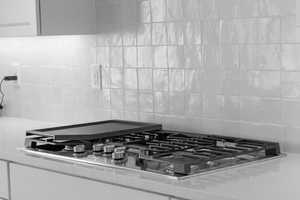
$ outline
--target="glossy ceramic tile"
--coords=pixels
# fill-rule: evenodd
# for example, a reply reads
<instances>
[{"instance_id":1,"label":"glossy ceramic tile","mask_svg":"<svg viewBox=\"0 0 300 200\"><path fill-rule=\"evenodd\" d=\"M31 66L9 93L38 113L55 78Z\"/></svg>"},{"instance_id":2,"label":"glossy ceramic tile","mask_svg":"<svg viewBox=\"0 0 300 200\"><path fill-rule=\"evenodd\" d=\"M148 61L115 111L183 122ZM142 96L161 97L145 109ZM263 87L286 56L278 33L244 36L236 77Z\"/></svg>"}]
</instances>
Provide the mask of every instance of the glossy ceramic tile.
<instances>
[{"instance_id":1,"label":"glossy ceramic tile","mask_svg":"<svg viewBox=\"0 0 300 200\"><path fill-rule=\"evenodd\" d=\"M240 83L241 95L250 96L272 97L278 97L278 99L281 95L281 78L280 71L241 71L241 81Z\"/></svg>"},{"instance_id":2,"label":"glossy ceramic tile","mask_svg":"<svg viewBox=\"0 0 300 200\"><path fill-rule=\"evenodd\" d=\"M182 3L183 13L183 17L186 19L198 19L199 17L199 1L195 0L186 0Z\"/></svg>"},{"instance_id":3,"label":"glossy ceramic tile","mask_svg":"<svg viewBox=\"0 0 300 200\"><path fill-rule=\"evenodd\" d=\"M237 32L237 37L235 40L239 43L245 44L249 44L257 43L258 39L258 22L256 19L252 19L252 18L250 19L239 19L235 21L235 29Z\"/></svg>"},{"instance_id":4,"label":"glossy ceramic tile","mask_svg":"<svg viewBox=\"0 0 300 200\"><path fill-rule=\"evenodd\" d=\"M151 38L152 40L151 34L152 30L152 26L149 22L149 24L144 24L140 25L139 29L137 31L137 44L140 45L151 45L152 41Z\"/></svg>"},{"instance_id":5,"label":"glossy ceramic tile","mask_svg":"<svg viewBox=\"0 0 300 200\"><path fill-rule=\"evenodd\" d=\"M241 123L240 128L241 126L240 130L241 136L246 136L253 139L257 139L273 141L277 141L281 142L281 147L284 147L285 143L285 135L283 126L273 125L269 124L257 123Z\"/></svg>"},{"instance_id":6,"label":"glossy ceramic tile","mask_svg":"<svg viewBox=\"0 0 300 200\"><path fill-rule=\"evenodd\" d=\"M300 102L296 100L286 100L284 101L283 102L282 108L283 116L283 122L290 126L299 127L299 121L300 113L299 115L300 106Z\"/></svg>"},{"instance_id":7,"label":"glossy ceramic tile","mask_svg":"<svg viewBox=\"0 0 300 200\"><path fill-rule=\"evenodd\" d=\"M167 69L154 69L153 72L153 89L156 91L168 91L169 87L169 74Z\"/></svg>"},{"instance_id":8,"label":"glossy ceramic tile","mask_svg":"<svg viewBox=\"0 0 300 200\"><path fill-rule=\"evenodd\" d=\"M123 86L123 70L118 68L112 68L110 69L110 73L111 79L110 77L111 83L111 88L122 88Z\"/></svg>"},{"instance_id":9,"label":"glossy ceramic tile","mask_svg":"<svg viewBox=\"0 0 300 200\"><path fill-rule=\"evenodd\" d=\"M167 19L172 21L175 20L181 20L183 17L183 9L182 2L183 4L182 0L167 0Z\"/></svg>"},{"instance_id":10,"label":"glossy ceramic tile","mask_svg":"<svg viewBox=\"0 0 300 200\"><path fill-rule=\"evenodd\" d=\"M240 105L241 107L240 116L242 121L259 122L261 123L280 124L282 123L282 104L280 100L272 99L264 99L257 97L243 97L242 96Z\"/></svg>"},{"instance_id":11,"label":"glossy ceramic tile","mask_svg":"<svg viewBox=\"0 0 300 200\"><path fill-rule=\"evenodd\" d=\"M286 140L284 144L291 149L295 149L296 132L300 126L299 118L300 86L300 44L300 27L296 28L295 0L142 0L135 9L130 9L126 2L121 3L124 8L121 14L109 19L103 14L103 19L110 21L110 24L98 24L98 28L109 30L97 35L26 38L0 38L0 75L8 75L20 71L20 87L10 83L5 88L7 95L5 101L6 109L0 115L16 116L55 121L85 121L112 118L152 121L163 123L167 127L197 131L208 131L214 133L255 138ZM102 65L102 90L91 88L91 66Z\"/></svg>"},{"instance_id":12,"label":"glossy ceramic tile","mask_svg":"<svg viewBox=\"0 0 300 200\"><path fill-rule=\"evenodd\" d=\"M151 69L139 69L138 71L138 75L139 81L138 83L140 91L141 90L152 90L153 86L153 70Z\"/></svg>"},{"instance_id":13,"label":"glossy ceramic tile","mask_svg":"<svg viewBox=\"0 0 300 200\"><path fill-rule=\"evenodd\" d=\"M124 47L124 66L131 67L136 67L137 65L137 48L135 47Z\"/></svg>"},{"instance_id":14,"label":"glossy ceramic tile","mask_svg":"<svg viewBox=\"0 0 300 200\"><path fill-rule=\"evenodd\" d=\"M137 44L137 32L133 32L125 31L124 29L122 36L122 42L123 46L132 46Z\"/></svg>"},{"instance_id":15,"label":"glossy ceramic tile","mask_svg":"<svg viewBox=\"0 0 300 200\"><path fill-rule=\"evenodd\" d=\"M165 21L166 19L166 0L151 0L151 9L152 17L152 21L155 22Z\"/></svg>"},{"instance_id":16,"label":"glossy ceramic tile","mask_svg":"<svg viewBox=\"0 0 300 200\"><path fill-rule=\"evenodd\" d=\"M202 31L203 37L203 43L206 44L216 44L220 42L221 38L221 22L218 20L213 19L213 20L204 21L203 24L203 33Z\"/></svg>"},{"instance_id":17,"label":"glossy ceramic tile","mask_svg":"<svg viewBox=\"0 0 300 200\"><path fill-rule=\"evenodd\" d=\"M153 108L154 102L153 93L140 93L139 98L140 108L139 106L140 111L145 112L153 112Z\"/></svg>"},{"instance_id":18,"label":"glossy ceramic tile","mask_svg":"<svg viewBox=\"0 0 300 200\"><path fill-rule=\"evenodd\" d=\"M131 91L127 90L126 92L125 90L125 109L129 111L137 111L138 99L138 93L135 91Z\"/></svg>"},{"instance_id":19,"label":"glossy ceramic tile","mask_svg":"<svg viewBox=\"0 0 300 200\"><path fill-rule=\"evenodd\" d=\"M168 61L167 57L168 53L168 49L167 46L155 46L157 47L153 47L153 52L154 56L153 54L154 63L153 63L156 68L167 68L168 66Z\"/></svg>"},{"instance_id":20,"label":"glossy ceramic tile","mask_svg":"<svg viewBox=\"0 0 300 200\"><path fill-rule=\"evenodd\" d=\"M290 70L299 71L300 67L300 60L299 53L300 45L298 44L284 44L286 45L282 45L282 65L283 69L288 70Z\"/></svg>"},{"instance_id":21,"label":"glossy ceramic tile","mask_svg":"<svg viewBox=\"0 0 300 200\"><path fill-rule=\"evenodd\" d=\"M123 49L120 47L111 47L110 50L110 66L113 67L122 67L123 65Z\"/></svg>"},{"instance_id":22,"label":"glossy ceramic tile","mask_svg":"<svg viewBox=\"0 0 300 200\"><path fill-rule=\"evenodd\" d=\"M166 45L167 43L167 27L166 23L152 23L152 44L155 45Z\"/></svg>"},{"instance_id":23,"label":"glossy ceramic tile","mask_svg":"<svg viewBox=\"0 0 300 200\"><path fill-rule=\"evenodd\" d=\"M282 75L281 80L282 78L282 97L284 98L298 100L300 99L300 90L299 92L300 86L300 72L283 72Z\"/></svg>"},{"instance_id":24,"label":"glossy ceramic tile","mask_svg":"<svg viewBox=\"0 0 300 200\"><path fill-rule=\"evenodd\" d=\"M169 94L166 92L155 92L154 95L154 111L155 113L159 113L168 114L169 108L168 110L169 102Z\"/></svg>"},{"instance_id":25,"label":"glossy ceramic tile","mask_svg":"<svg viewBox=\"0 0 300 200\"><path fill-rule=\"evenodd\" d=\"M119 111L123 110L124 105L123 98L124 100L123 95L123 90L119 89L112 89L110 92L110 98L111 108L114 110Z\"/></svg>"},{"instance_id":26,"label":"glossy ceramic tile","mask_svg":"<svg viewBox=\"0 0 300 200\"><path fill-rule=\"evenodd\" d=\"M184 91L184 70L170 70L169 73L169 82L170 88L169 86L170 91L175 91L179 92Z\"/></svg>"},{"instance_id":27,"label":"glossy ceramic tile","mask_svg":"<svg viewBox=\"0 0 300 200\"><path fill-rule=\"evenodd\" d=\"M219 17L224 18L235 18L239 16L239 11L240 1L238 0L230 0L227 2L225 2L221 0L215 0L216 11L217 11Z\"/></svg>"},{"instance_id":28,"label":"glossy ceramic tile","mask_svg":"<svg viewBox=\"0 0 300 200\"><path fill-rule=\"evenodd\" d=\"M185 112L185 97L184 93L178 92L171 92L169 98L169 110L170 114L182 116Z\"/></svg>"},{"instance_id":29,"label":"glossy ceramic tile","mask_svg":"<svg viewBox=\"0 0 300 200\"><path fill-rule=\"evenodd\" d=\"M182 22L169 22L171 23L167 23L167 28L168 34L167 36L168 40L168 44L173 45L183 45L184 43L184 25L186 25ZM170 0L172 1L174 0Z\"/></svg>"},{"instance_id":30,"label":"glossy ceramic tile","mask_svg":"<svg viewBox=\"0 0 300 200\"><path fill-rule=\"evenodd\" d=\"M294 15L290 15L281 18L281 37L282 42L290 42L292 43L297 42L297 29L295 29L296 23L296 16Z\"/></svg>"},{"instance_id":31,"label":"glossy ceramic tile","mask_svg":"<svg viewBox=\"0 0 300 200\"><path fill-rule=\"evenodd\" d=\"M189 70L185 70L185 88L187 92L202 92L203 88L205 87L204 80L205 76L205 72L203 70L195 69L191 69Z\"/></svg>"},{"instance_id":32,"label":"glossy ceramic tile","mask_svg":"<svg viewBox=\"0 0 300 200\"><path fill-rule=\"evenodd\" d=\"M192 116L201 116L203 114L204 106L204 100L203 95L199 94L195 94L191 93L186 98L186 111L187 115Z\"/></svg>"},{"instance_id":33,"label":"glossy ceramic tile","mask_svg":"<svg viewBox=\"0 0 300 200\"><path fill-rule=\"evenodd\" d=\"M138 77L137 73L137 69L125 69L125 88L127 89L131 89L136 90L138 86L138 81L137 77Z\"/></svg>"},{"instance_id":34,"label":"glossy ceramic tile","mask_svg":"<svg viewBox=\"0 0 300 200\"><path fill-rule=\"evenodd\" d=\"M195 45L191 46L184 46L184 67L189 68L199 68L203 66L204 58L203 51L203 47L199 45Z\"/></svg>"},{"instance_id":35,"label":"glossy ceramic tile","mask_svg":"<svg viewBox=\"0 0 300 200\"><path fill-rule=\"evenodd\" d=\"M257 21L257 42L260 43L276 43L280 42L280 18L276 17L271 17L273 18L264 18Z\"/></svg>"},{"instance_id":36,"label":"glossy ceramic tile","mask_svg":"<svg viewBox=\"0 0 300 200\"><path fill-rule=\"evenodd\" d=\"M138 66L141 67L152 67L153 65L153 48L151 47L140 47L136 48L138 49Z\"/></svg>"},{"instance_id":37,"label":"glossy ceramic tile","mask_svg":"<svg viewBox=\"0 0 300 200\"><path fill-rule=\"evenodd\" d=\"M145 0L141 2L140 1L140 6L139 11L141 19L140 21L143 22L151 22L151 1L149 0Z\"/></svg>"},{"instance_id":38,"label":"glossy ceramic tile","mask_svg":"<svg viewBox=\"0 0 300 200\"><path fill-rule=\"evenodd\" d=\"M300 151L299 145L298 142L300 140L299 135L300 128L288 126L288 127L285 128L286 141L287 144L286 145L287 151L290 151L299 153Z\"/></svg>"},{"instance_id":39,"label":"glossy ceramic tile","mask_svg":"<svg viewBox=\"0 0 300 200\"><path fill-rule=\"evenodd\" d=\"M183 68L184 66L184 47L182 46L168 46L168 67L171 68Z\"/></svg>"},{"instance_id":40,"label":"glossy ceramic tile","mask_svg":"<svg viewBox=\"0 0 300 200\"><path fill-rule=\"evenodd\" d=\"M280 69L281 67L281 48L279 44L270 44L266 45L244 45L240 47L240 64L241 68L246 69Z\"/></svg>"}]
</instances>

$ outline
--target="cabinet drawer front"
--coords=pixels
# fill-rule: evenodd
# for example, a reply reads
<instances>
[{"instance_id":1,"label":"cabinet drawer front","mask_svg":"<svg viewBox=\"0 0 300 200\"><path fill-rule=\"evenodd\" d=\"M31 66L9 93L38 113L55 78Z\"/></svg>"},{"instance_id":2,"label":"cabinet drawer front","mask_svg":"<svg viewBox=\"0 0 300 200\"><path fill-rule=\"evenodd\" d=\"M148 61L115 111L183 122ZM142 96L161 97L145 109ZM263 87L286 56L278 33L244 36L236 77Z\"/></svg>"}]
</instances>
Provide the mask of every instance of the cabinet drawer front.
<instances>
[{"instance_id":1,"label":"cabinet drawer front","mask_svg":"<svg viewBox=\"0 0 300 200\"><path fill-rule=\"evenodd\" d=\"M8 199L8 176L7 171L8 173L7 167L7 163L3 161L0 161L0 200L2 196L2 198L4 198Z\"/></svg>"},{"instance_id":2,"label":"cabinet drawer front","mask_svg":"<svg viewBox=\"0 0 300 200\"><path fill-rule=\"evenodd\" d=\"M54 200L52 199L61 200L71 199L74 200L91 199L102 200L136 200L140 199L145 200L168 200L168 197L158 195L135 190L112 185L102 183L85 179L56 173L38 169L13 164L10 166L11 176L11 194L12 200L22 200L26 199L35 200Z\"/></svg>"}]
</instances>

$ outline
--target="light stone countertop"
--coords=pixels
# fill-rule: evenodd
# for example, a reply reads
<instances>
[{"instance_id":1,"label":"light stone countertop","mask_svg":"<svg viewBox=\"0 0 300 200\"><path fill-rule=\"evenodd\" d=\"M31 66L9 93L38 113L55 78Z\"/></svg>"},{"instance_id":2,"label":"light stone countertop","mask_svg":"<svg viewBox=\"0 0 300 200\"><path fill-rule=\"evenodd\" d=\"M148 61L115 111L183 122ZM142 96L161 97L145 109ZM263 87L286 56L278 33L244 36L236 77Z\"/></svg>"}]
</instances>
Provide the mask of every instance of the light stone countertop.
<instances>
[{"instance_id":1,"label":"light stone countertop","mask_svg":"<svg viewBox=\"0 0 300 200\"><path fill-rule=\"evenodd\" d=\"M67 163L29 156L16 149L24 146L25 130L55 126L58 124L35 121L25 119L0 117L0 159L12 162L57 172L123 186L186 199L205 200L251 200L255 199L262 200L293 200L300 197L299 182L300 184L300 155L296 154L289 154L285 157L264 162L225 170L206 175L202 175L181 181L171 180L154 175L147 176L134 172L129 172L125 170L120 170L101 167L83 166L85 165Z\"/></svg>"}]
</instances>

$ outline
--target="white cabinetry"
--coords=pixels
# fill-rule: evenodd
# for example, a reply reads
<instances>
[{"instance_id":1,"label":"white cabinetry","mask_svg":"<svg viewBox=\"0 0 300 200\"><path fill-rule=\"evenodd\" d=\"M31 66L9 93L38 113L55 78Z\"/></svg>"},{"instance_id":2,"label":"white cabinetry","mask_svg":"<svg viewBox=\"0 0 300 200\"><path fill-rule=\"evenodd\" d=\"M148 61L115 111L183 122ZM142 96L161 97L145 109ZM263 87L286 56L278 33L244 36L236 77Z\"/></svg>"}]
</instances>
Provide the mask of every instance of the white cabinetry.
<instances>
[{"instance_id":1,"label":"white cabinetry","mask_svg":"<svg viewBox=\"0 0 300 200\"><path fill-rule=\"evenodd\" d=\"M0 0L0 36L7 36L11 37L16 36L26 36L47 35L88 34L95 33L96 21L96 15L95 0Z\"/></svg>"},{"instance_id":2,"label":"white cabinetry","mask_svg":"<svg viewBox=\"0 0 300 200\"><path fill-rule=\"evenodd\" d=\"M3 161L0 161L0 199L3 198L8 199L8 176L7 163Z\"/></svg>"},{"instance_id":3,"label":"white cabinetry","mask_svg":"<svg viewBox=\"0 0 300 200\"><path fill-rule=\"evenodd\" d=\"M37 0L0 0L0 36L30 36L38 34L38 7Z\"/></svg>"},{"instance_id":4,"label":"white cabinetry","mask_svg":"<svg viewBox=\"0 0 300 200\"><path fill-rule=\"evenodd\" d=\"M59 35L82 34L88 34L95 33L96 25L96 15L95 0L40 0L40 7L41 35Z\"/></svg>"},{"instance_id":5,"label":"white cabinetry","mask_svg":"<svg viewBox=\"0 0 300 200\"><path fill-rule=\"evenodd\" d=\"M61 200L71 199L76 200L90 199L105 200L168 200L168 197L158 195L145 192L112 185L84 179L37 169L14 164L10 164L11 192L11 200L22 200L26 199L35 200L54 200L52 199Z\"/></svg>"},{"instance_id":6,"label":"white cabinetry","mask_svg":"<svg viewBox=\"0 0 300 200\"><path fill-rule=\"evenodd\" d=\"M296 19L297 25L298 26L300 26L300 0L296 0L296 17L297 21Z\"/></svg>"}]
</instances>

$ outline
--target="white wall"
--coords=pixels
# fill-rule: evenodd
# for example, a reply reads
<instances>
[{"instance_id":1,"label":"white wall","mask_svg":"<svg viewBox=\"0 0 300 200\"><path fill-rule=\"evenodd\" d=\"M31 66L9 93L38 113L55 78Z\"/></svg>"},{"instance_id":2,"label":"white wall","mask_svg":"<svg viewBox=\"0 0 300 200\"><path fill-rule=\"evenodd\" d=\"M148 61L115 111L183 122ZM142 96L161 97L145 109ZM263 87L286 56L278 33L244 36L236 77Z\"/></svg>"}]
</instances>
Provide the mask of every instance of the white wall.
<instances>
[{"instance_id":1,"label":"white wall","mask_svg":"<svg viewBox=\"0 0 300 200\"><path fill-rule=\"evenodd\" d=\"M297 40L295 0L147 0L137 3L137 12L123 10L124 14L131 14L130 23L120 21L103 27L110 30L96 36L73 36L0 39L0 75L12 73L21 65L21 87L8 84L5 90L7 94L6 107L2 115L23 117L53 121L62 121L66 122L99 120L111 118L163 122L166 127L194 131L201 131L220 134L273 140L282 142L287 150L300 151L300 61L299 57L300 44ZM89 66L96 63L102 64L104 68L104 91L94 90L90 87L90 77ZM136 16L136 24L132 19Z\"/></svg>"}]
</instances>

